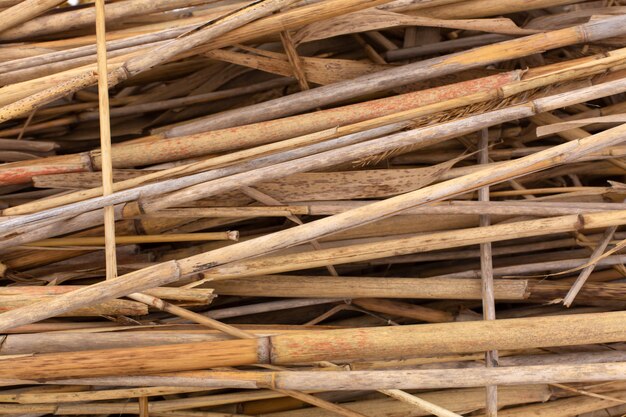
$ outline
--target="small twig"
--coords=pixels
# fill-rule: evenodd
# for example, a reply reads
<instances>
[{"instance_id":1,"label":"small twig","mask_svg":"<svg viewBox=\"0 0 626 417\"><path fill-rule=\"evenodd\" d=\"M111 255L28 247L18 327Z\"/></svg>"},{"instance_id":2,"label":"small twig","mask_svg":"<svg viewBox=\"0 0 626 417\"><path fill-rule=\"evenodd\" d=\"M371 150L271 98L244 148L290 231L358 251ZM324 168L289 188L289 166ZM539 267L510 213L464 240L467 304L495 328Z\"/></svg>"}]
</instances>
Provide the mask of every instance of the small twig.
<instances>
[{"instance_id":1,"label":"small twig","mask_svg":"<svg viewBox=\"0 0 626 417\"><path fill-rule=\"evenodd\" d=\"M563 304L567 307L571 306L575 298L595 268L596 263L592 263L582 270L563 300ZM591 260L595 259L603 253L611 241L613 236L617 229L617 226L611 226L605 230L604 234L601 240L598 244L590 257Z\"/></svg>"}]
</instances>

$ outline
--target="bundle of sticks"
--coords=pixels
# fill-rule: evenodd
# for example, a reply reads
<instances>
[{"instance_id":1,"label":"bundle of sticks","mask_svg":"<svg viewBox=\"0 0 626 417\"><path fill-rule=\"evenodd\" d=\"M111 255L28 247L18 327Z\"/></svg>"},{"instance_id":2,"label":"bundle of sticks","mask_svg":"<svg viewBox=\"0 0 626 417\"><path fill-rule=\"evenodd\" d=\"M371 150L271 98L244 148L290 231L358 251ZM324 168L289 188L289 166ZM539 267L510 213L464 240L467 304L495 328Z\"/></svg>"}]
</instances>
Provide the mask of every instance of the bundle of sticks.
<instances>
[{"instance_id":1,"label":"bundle of sticks","mask_svg":"<svg viewBox=\"0 0 626 417\"><path fill-rule=\"evenodd\" d=\"M626 229L626 89L626 8L617 0L113 0L0 0L0 416L80 415L191 417L261 416L290 417L506 416L513 417L623 416L626 409Z\"/></svg>"}]
</instances>

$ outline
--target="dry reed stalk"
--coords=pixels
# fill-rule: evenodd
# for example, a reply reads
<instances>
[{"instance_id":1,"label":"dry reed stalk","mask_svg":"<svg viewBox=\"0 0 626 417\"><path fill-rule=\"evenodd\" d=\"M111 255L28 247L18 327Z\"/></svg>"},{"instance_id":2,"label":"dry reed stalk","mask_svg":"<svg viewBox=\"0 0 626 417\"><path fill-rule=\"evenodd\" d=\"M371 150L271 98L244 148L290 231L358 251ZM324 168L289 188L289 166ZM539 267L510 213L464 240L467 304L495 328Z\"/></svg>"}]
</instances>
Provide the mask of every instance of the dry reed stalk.
<instances>
[{"instance_id":1,"label":"dry reed stalk","mask_svg":"<svg viewBox=\"0 0 626 417\"><path fill-rule=\"evenodd\" d=\"M583 269L563 300L563 304L568 307L570 307L576 296L580 291L589 276L593 271L595 264L591 264ZM605 250L613 237L614 233L617 231L617 227L615 226L606 229L601 242L596 246L590 258L593 260L602 254Z\"/></svg>"},{"instance_id":2,"label":"dry reed stalk","mask_svg":"<svg viewBox=\"0 0 626 417\"><path fill-rule=\"evenodd\" d=\"M495 320L496 318L493 272L492 252L491 241L480 245L481 278L483 317L486 320ZM497 391L497 386L490 385L486 387L486 412L488 417L496 417L498 412ZM489 136L487 128L481 131L478 147L478 164L486 164L490 162L489 153ZM489 351L485 353L485 363L486 367L494 367L498 365L498 351ZM478 190L478 201L489 201L490 197L489 187L485 187ZM479 226L483 227L491 225L491 216L483 214L479 218Z\"/></svg>"},{"instance_id":3,"label":"dry reed stalk","mask_svg":"<svg viewBox=\"0 0 626 417\"><path fill-rule=\"evenodd\" d=\"M100 135L102 162L102 179L103 197L113 193L113 178L111 156L111 137L109 107L107 51L106 47L105 8L104 0L96 0L95 6L97 49L98 80ZM117 268L114 206L105 206L104 211L105 264L107 280L116 278L118 273Z\"/></svg>"},{"instance_id":4,"label":"dry reed stalk","mask_svg":"<svg viewBox=\"0 0 626 417\"><path fill-rule=\"evenodd\" d=\"M187 242L213 240L238 240L238 234L235 230L225 232L200 233L188 234L175 234L153 235L125 236L114 236L115 243L123 245L126 244L152 243L176 242L187 241ZM43 240L30 243L24 246L41 247L79 246L105 246L107 241L106 237L72 237L68 238L60 238Z\"/></svg>"},{"instance_id":5,"label":"dry reed stalk","mask_svg":"<svg viewBox=\"0 0 626 417\"><path fill-rule=\"evenodd\" d=\"M148 387L144 388L133 388L113 390L104 390L92 392L52 393L31 393L3 394L0 398L1 402L10 402L22 404L55 403L118 399L135 398L147 395L151 396L158 395L167 395L194 392L202 391L202 388L195 388L189 387L185 388L175 387Z\"/></svg>"},{"instance_id":6,"label":"dry reed stalk","mask_svg":"<svg viewBox=\"0 0 626 417\"><path fill-rule=\"evenodd\" d=\"M622 340L624 336L623 323L624 312L607 313L456 323L443 323L411 326L334 330L273 336L265 338L146 347L56 354L52 353L12 360L10 365L0 361L3 377L17 379L55 379L84 376L131 375L137 372L168 372L260 363L286 364L328 360L335 361L388 358L447 353L463 353L497 349L525 349L535 347L568 346L586 343L608 343ZM486 369L482 372L496 372L500 369Z\"/></svg>"},{"instance_id":7,"label":"dry reed stalk","mask_svg":"<svg viewBox=\"0 0 626 417\"><path fill-rule=\"evenodd\" d=\"M434 415L441 417L461 417L460 414L455 413L437 405L424 400L418 397L396 389L389 389L387 390L381 390L381 392L400 401L402 401L412 405L424 411L429 412Z\"/></svg>"},{"instance_id":8,"label":"dry reed stalk","mask_svg":"<svg viewBox=\"0 0 626 417\"><path fill-rule=\"evenodd\" d=\"M370 298L374 297L397 298L434 299L472 299L477 300L481 298L480 284L474 279L421 278L417 280L410 278L398 278L352 277L342 276L337 278L321 276L287 276L283 275L265 276L255 276L248 278L236 278L220 281L211 282L211 286L218 294L246 296L285 297L291 296L298 297ZM524 300L529 296L528 283L524 280L494 280L494 293L497 300Z\"/></svg>"},{"instance_id":9,"label":"dry reed stalk","mask_svg":"<svg viewBox=\"0 0 626 417\"><path fill-rule=\"evenodd\" d=\"M7 9L1 11L0 14L0 31L5 31L8 29L27 21L32 18L47 11L47 10L56 6L63 2L62 0L49 0L45 1L27 0L13 5Z\"/></svg>"},{"instance_id":10,"label":"dry reed stalk","mask_svg":"<svg viewBox=\"0 0 626 417\"><path fill-rule=\"evenodd\" d=\"M508 366L498 368L432 369L418 370L332 371L327 372L313 371L284 372L276 371L201 371L198 375L164 376L146 377L145 381L149 384L158 384L176 381L198 387L213 387L220 380L226 385L239 386L246 381L258 388L288 388L314 390L326 387L335 390L384 390L394 386L403 389L433 389L483 387L493 384L512 385L525 385L546 383L589 382L601 382L603 377L615 380L623 380L624 361L612 363L592 363ZM77 379L66 381L75 383L81 380Z\"/></svg>"},{"instance_id":11,"label":"dry reed stalk","mask_svg":"<svg viewBox=\"0 0 626 417\"><path fill-rule=\"evenodd\" d=\"M609 217L615 217L615 223L621 224L623 214L602 213L598 215L576 215L507 223L482 228L470 228L456 231L431 233L413 237L401 237L394 239L386 239L384 247L378 242L356 244L339 248L329 248L313 252L302 252L297 254L277 255L214 267L204 273L206 282L224 279L247 277L321 267L330 262L339 265L345 263L451 248L483 243L547 235L579 230L583 227L591 227L597 221L597 227L604 227L606 221L610 222ZM569 267L561 263L556 265L540 266L539 271L561 266ZM515 271L507 270L503 274L519 274L526 266ZM581 265L580 261L574 261L573 267ZM464 277L475 276L473 271ZM622 259L615 259L615 263L620 263Z\"/></svg>"}]
</instances>

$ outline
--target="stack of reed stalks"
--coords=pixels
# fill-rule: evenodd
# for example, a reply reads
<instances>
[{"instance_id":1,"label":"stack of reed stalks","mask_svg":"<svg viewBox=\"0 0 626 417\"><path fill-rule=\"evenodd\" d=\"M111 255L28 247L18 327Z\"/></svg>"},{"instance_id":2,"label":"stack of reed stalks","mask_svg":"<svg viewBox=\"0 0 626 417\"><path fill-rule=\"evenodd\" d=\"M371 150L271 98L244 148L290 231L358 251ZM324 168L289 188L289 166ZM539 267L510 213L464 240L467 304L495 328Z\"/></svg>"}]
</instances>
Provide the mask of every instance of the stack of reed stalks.
<instances>
[{"instance_id":1,"label":"stack of reed stalks","mask_svg":"<svg viewBox=\"0 0 626 417\"><path fill-rule=\"evenodd\" d=\"M335 416L623 416L626 408L626 203L626 7L616 0L267 0L251 1L197 0L0 0L0 325L0 415L126 415L184 417L264 416L281 417Z\"/></svg>"}]
</instances>

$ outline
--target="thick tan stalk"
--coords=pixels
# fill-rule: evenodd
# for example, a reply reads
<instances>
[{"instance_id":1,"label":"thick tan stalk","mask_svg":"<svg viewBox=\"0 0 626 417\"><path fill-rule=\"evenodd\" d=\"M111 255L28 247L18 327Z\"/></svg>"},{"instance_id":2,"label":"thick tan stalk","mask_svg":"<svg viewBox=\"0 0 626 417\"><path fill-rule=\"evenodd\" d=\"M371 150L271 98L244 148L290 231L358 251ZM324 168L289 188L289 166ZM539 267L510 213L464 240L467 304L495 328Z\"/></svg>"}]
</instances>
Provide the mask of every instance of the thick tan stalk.
<instances>
[{"instance_id":1,"label":"thick tan stalk","mask_svg":"<svg viewBox=\"0 0 626 417\"><path fill-rule=\"evenodd\" d=\"M66 0L24 0L0 12L0 32L1 32L25 22L38 15L64 2Z\"/></svg>"},{"instance_id":2,"label":"thick tan stalk","mask_svg":"<svg viewBox=\"0 0 626 417\"><path fill-rule=\"evenodd\" d=\"M2 377L8 379L55 379L85 376L130 375L141 373L167 372L259 363L289 364L320 361L337 361L363 359L401 358L409 356L436 355L451 353L465 353L499 349L524 349L542 347L617 342L626 339L626 329L623 325L626 312L611 312L590 314L467 322L431 324L391 327L330 330L322 332L306 332L290 335L278 335L267 338L185 344L138 348L37 355L0 362ZM500 370L494 367L481 372L495 372Z\"/></svg>"},{"instance_id":3,"label":"thick tan stalk","mask_svg":"<svg viewBox=\"0 0 626 417\"><path fill-rule=\"evenodd\" d=\"M392 298L476 300L481 299L481 285L476 279L416 278L372 277L356 277L342 276L337 278L325 276L277 275L261 276L246 278L212 281L210 285L218 294L229 295L273 297L331 297L340 299L345 298L369 298L373 297ZM497 300L523 300L529 296L527 280L509 280L503 279L494 281L494 295Z\"/></svg>"},{"instance_id":4,"label":"thick tan stalk","mask_svg":"<svg viewBox=\"0 0 626 417\"><path fill-rule=\"evenodd\" d=\"M519 2L514 0L507 0L503 1L499 0L468 0L457 3L452 7L442 5L437 5L434 7L421 8L418 13L421 15L432 16L445 19L463 18L482 17L491 16L541 8L553 7L581 2L584 0L532 0L523 2Z\"/></svg>"},{"instance_id":5,"label":"thick tan stalk","mask_svg":"<svg viewBox=\"0 0 626 417\"><path fill-rule=\"evenodd\" d=\"M401 389L438 389L449 388L482 387L493 384L514 385L549 383L586 382L597 382L609 380L626 380L626 362L615 362L611 363L588 363L510 366L497 368L440 369L424 370L399 370L330 372L309 371L287 372L208 372L204 374L206 386L222 379L226 387L229 383L240 384L245 381L254 383L259 388L271 386L294 389L310 390L315 389L344 390L361 390L388 389L394 387ZM188 379L192 386L202 386L203 376ZM163 380L154 379L154 383L168 383L166 376Z\"/></svg>"},{"instance_id":6,"label":"thick tan stalk","mask_svg":"<svg viewBox=\"0 0 626 417\"><path fill-rule=\"evenodd\" d=\"M375 328L375 332L367 328L332 330L307 334L282 335L271 338L272 346L272 363L283 364L323 360L340 361L375 356L382 358L393 358L400 352L405 356L414 356L449 353L463 353L492 350L521 349L550 345L568 346L584 343L594 344L598 339L607 338L617 342L626 336L626 328L619 322L626 317L626 312L579 315L486 321L428 324L409 326Z\"/></svg>"},{"instance_id":7,"label":"thick tan stalk","mask_svg":"<svg viewBox=\"0 0 626 417\"><path fill-rule=\"evenodd\" d=\"M202 391L205 388L177 387L164 387L129 388L80 392L54 392L50 393L36 392L23 392L12 394L0 394L0 401L5 402L16 402L22 404L35 404L76 402L85 401L95 401L134 398L148 395L149 396L167 395Z\"/></svg>"},{"instance_id":8,"label":"thick tan stalk","mask_svg":"<svg viewBox=\"0 0 626 417\"><path fill-rule=\"evenodd\" d=\"M75 310L64 314L65 317L88 316L117 315L139 316L148 314L147 307L135 302L126 300L108 300L108 301ZM44 303L49 301L54 297L50 296L6 296L0 298L0 312L10 311L11 310L36 303Z\"/></svg>"},{"instance_id":9,"label":"thick tan stalk","mask_svg":"<svg viewBox=\"0 0 626 417\"><path fill-rule=\"evenodd\" d=\"M336 265L410 254L465 246L487 242L493 242L574 231L594 227L603 227L626 223L626 211L584 215L574 215L510 223L451 231L438 232L411 237L405 237L385 240L383 245L379 242L357 244L339 248L331 248L315 251L253 259L215 267L204 272L206 281L214 281L226 279L248 277L321 267L331 262Z\"/></svg>"},{"instance_id":10,"label":"thick tan stalk","mask_svg":"<svg viewBox=\"0 0 626 417\"><path fill-rule=\"evenodd\" d=\"M158 287L144 291L145 293L153 296L170 300L175 300L203 304L209 304L213 298L212 290L208 289L189 289L173 287ZM60 286L30 286L24 285L20 286L0 287L0 296L22 295L25 296L53 296L77 290L87 286L64 285Z\"/></svg>"},{"instance_id":11,"label":"thick tan stalk","mask_svg":"<svg viewBox=\"0 0 626 417\"><path fill-rule=\"evenodd\" d=\"M108 75L106 42L105 11L104 0L95 0L97 50L98 82L100 141L102 160L102 177L103 197L113 193L113 174L111 150L111 132L109 110ZM106 279L112 279L117 277L116 242L115 237L115 210L113 205L104 207L104 226L105 248Z\"/></svg>"}]
</instances>

